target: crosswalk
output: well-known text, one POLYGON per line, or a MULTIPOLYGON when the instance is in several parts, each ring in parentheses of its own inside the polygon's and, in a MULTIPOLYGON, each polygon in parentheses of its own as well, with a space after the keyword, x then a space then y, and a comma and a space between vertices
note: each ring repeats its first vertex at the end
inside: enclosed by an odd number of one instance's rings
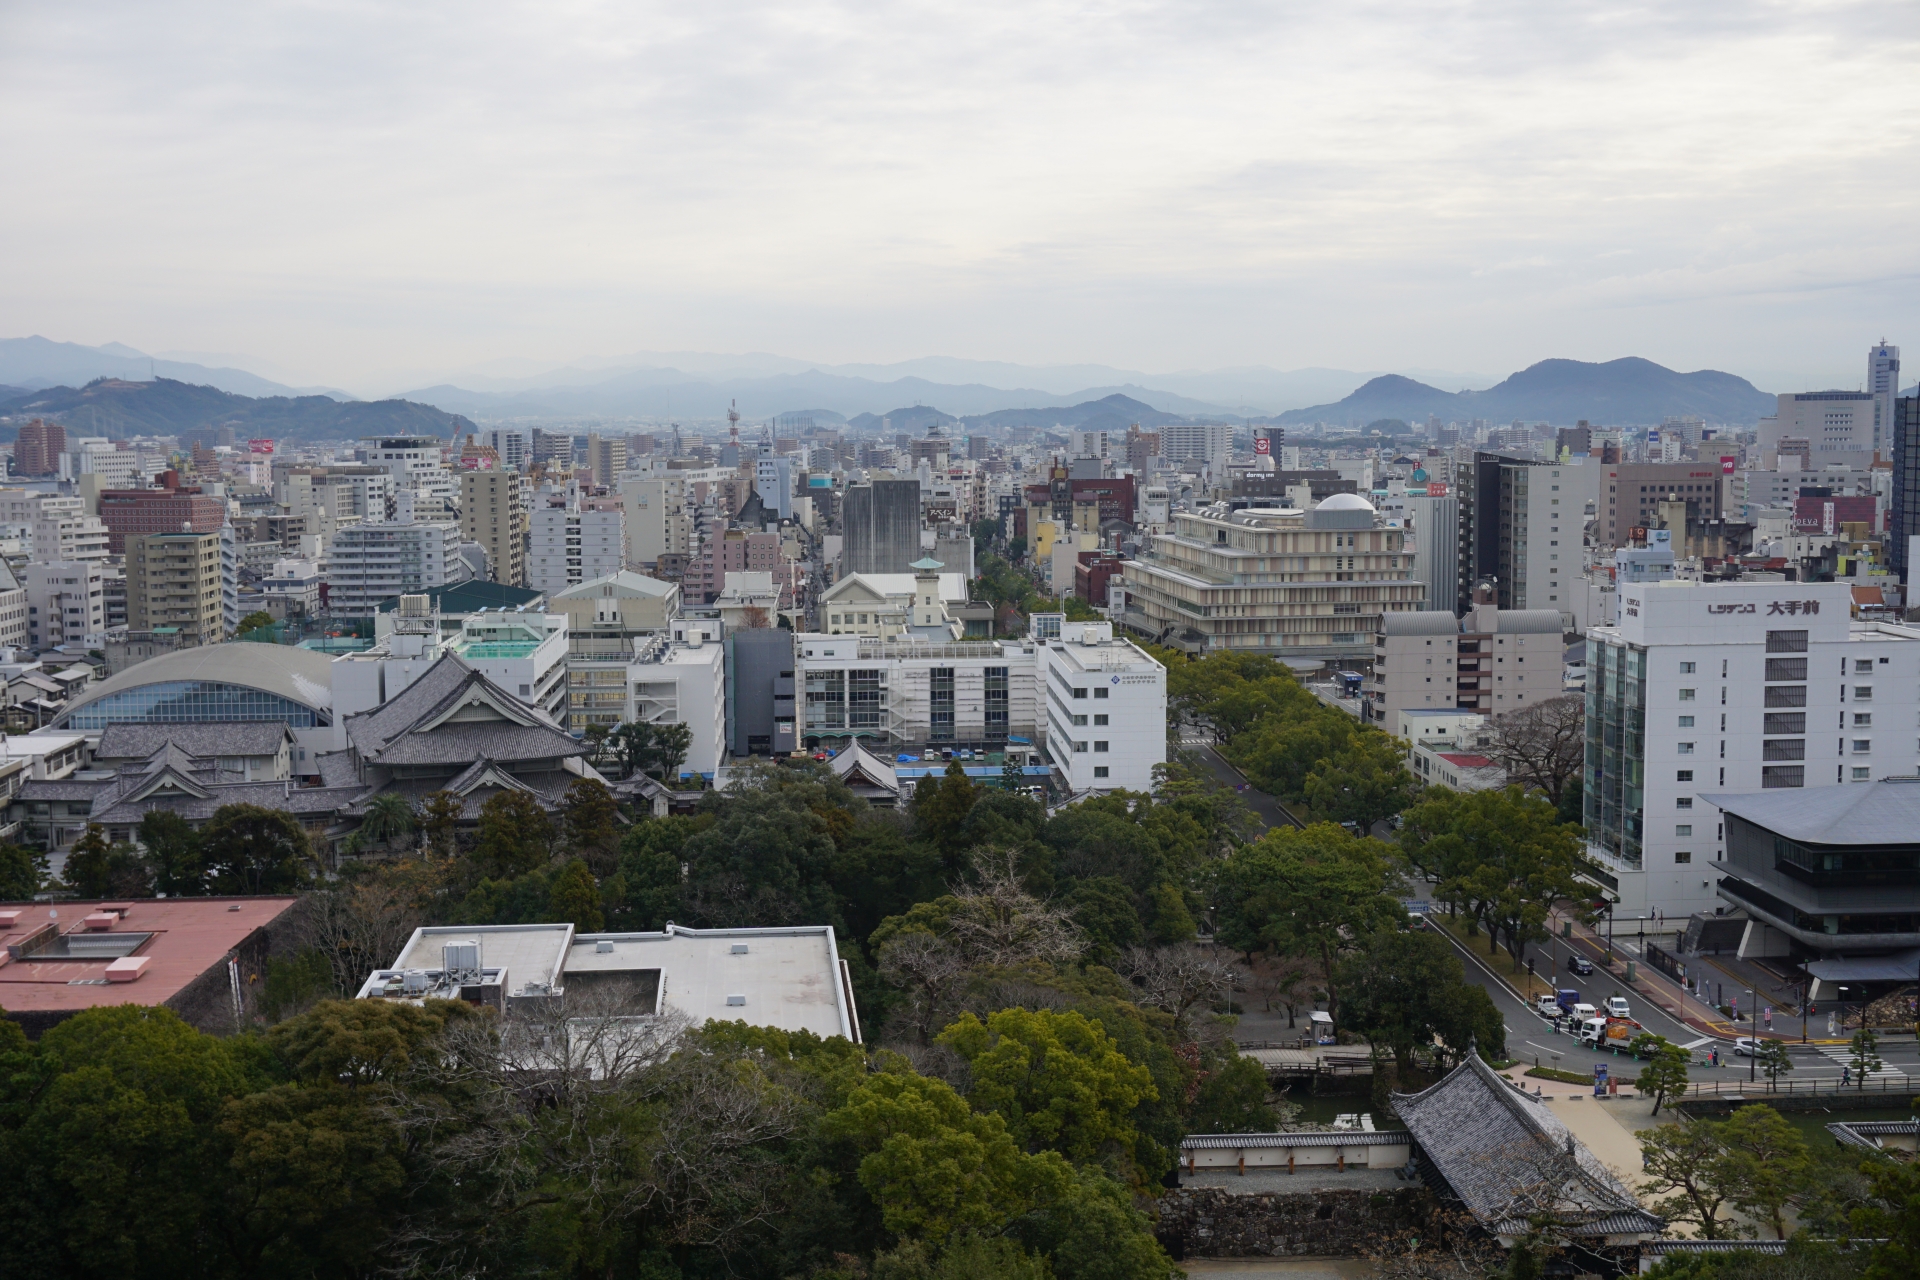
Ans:
MULTIPOLYGON (((1843 1066, 1852 1067, 1852 1051, 1850 1045, 1821 1045, 1816 1047, 1822 1055, 1843 1066)), ((1907 1073, 1892 1065, 1884 1063, 1879 1069, 1867 1073, 1867 1078, 1871 1080, 1885 1078, 1904 1078, 1907 1073)))
POLYGON ((1184 731, 1179 738, 1180 745, 1187 747, 1204 747, 1214 745, 1214 740, 1210 735, 1193 731, 1184 731))

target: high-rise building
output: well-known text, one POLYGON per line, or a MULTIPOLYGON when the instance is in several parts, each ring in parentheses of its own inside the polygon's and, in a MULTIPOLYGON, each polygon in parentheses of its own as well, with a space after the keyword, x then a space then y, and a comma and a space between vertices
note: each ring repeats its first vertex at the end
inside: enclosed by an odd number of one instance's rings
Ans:
POLYGON ((571 434, 551 432, 535 427, 532 432, 530 461, 534 464, 555 464, 562 467, 571 465, 574 439, 571 434))
POLYGON ((524 471, 530 458, 531 444, 530 432, 526 427, 493 428, 483 433, 481 438, 483 443, 494 449, 503 467, 515 471, 524 471))
POLYGON ((84 643, 93 646, 103 643, 106 627, 105 596, 102 564, 97 561, 30 562, 23 571, 22 581, 27 597, 27 646, 37 651, 70 643, 84 643))
POLYGON ((1726 844, 1719 814, 1709 803, 1718 795, 1856 784, 1915 773, 1916 688, 1920 688, 1920 631, 1898 625, 1852 621, 1849 584, 1770 581, 1707 584, 1670 580, 1620 586, 1620 621, 1588 630, 1583 810, 1593 879, 1605 887, 1617 917, 1644 916, 1657 906, 1670 920, 1714 910, 1726 844))
POLYGON ((491 581, 505 585, 526 586, 527 515, 522 494, 523 479, 517 471, 504 468, 461 474, 461 524, 463 540, 480 544, 487 554, 491 581))
POLYGON ((682 563, 691 553, 692 521, 687 509, 687 483, 680 473, 669 473, 644 477, 631 474, 618 485, 625 509, 628 540, 627 561, 631 566, 658 565, 662 557, 680 557, 682 563))
POLYGON ((1913 539, 1920 536, 1920 396, 1896 398, 1893 411, 1891 444, 1893 463, 1892 490, 1888 518, 1887 543, 1890 566, 1903 583, 1909 583, 1914 549, 1913 539))
POLYGON ((1827 390, 1811 392, 1779 394, 1775 416, 1760 419, 1756 440, 1762 456, 1793 451, 1805 457, 1808 467, 1816 469, 1832 464, 1865 466, 1871 463, 1875 449, 1875 416, 1879 409, 1874 394, 1864 391, 1827 390))
POLYGON ((1459 573, 1459 500, 1452 496, 1430 496, 1410 495, 1405 501, 1405 521, 1413 551, 1414 577, 1426 585, 1426 609, 1453 614, 1458 607, 1457 592, 1459 573))
POLYGON ((526 586, 550 593, 620 572, 624 568, 626 548, 624 513, 621 509, 603 510, 583 509, 576 495, 566 506, 535 509, 531 525, 526 586))
POLYGON ((1173 463, 1193 459, 1208 463, 1225 456, 1231 451, 1233 431, 1231 424, 1222 423, 1204 424, 1187 424, 1169 423, 1160 425, 1161 454, 1173 463))
POLYGON ((129 536, 153 533, 216 533, 226 520, 227 511, 224 501, 205 494, 197 487, 165 487, 149 489, 109 490, 101 492, 99 500, 99 518, 106 528, 108 553, 123 554, 129 536))
POLYGON ((1873 448, 1883 455, 1891 450, 1895 408, 1894 401, 1898 397, 1900 370, 1899 348, 1882 340, 1869 351, 1867 391, 1873 398, 1873 448))
POLYGON ((403 594, 429 594, 447 584, 449 562, 453 557, 458 535, 449 526, 427 523, 398 522, 351 525, 337 531, 329 547, 327 579, 331 612, 341 617, 372 617, 381 602, 403 594))
POLYGON ((866 485, 849 486, 842 498, 843 541, 841 575, 856 573, 910 573, 912 563, 920 558, 921 504, 918 480, 875 480, 866 485))
POLYGON ((1630 529, 1653 527, 1661 503, 1670 499, 1686 502, 1691 519, 1712 520, 1723 515, 1722 465, 1717 461, 1602 465, 1594 477, 1597 487, 1595 537, 1599 546, 1617 547, 1629 541, 1630 529))
POLYGON ((624 436, 605 436, 590 433, 587 440, 587 466, 591 470, 595 484, 601 486, 614 486, 626 470, 628 454, 628 439, 624 436))
POLYGON ((59 467, 58 456, 66 450, 66 434, 63 425, 35 418, 19 429, 14 451, 14 473, 23 476, 42 476, 56 473, 59 467))
POLYGON ((225 636, 222 611, 221 535, 218 528, 204 533, 186 532, 133 534, 126 539, 128 629, 134 632, 174 631, 183 646, 219 643, 225 636))

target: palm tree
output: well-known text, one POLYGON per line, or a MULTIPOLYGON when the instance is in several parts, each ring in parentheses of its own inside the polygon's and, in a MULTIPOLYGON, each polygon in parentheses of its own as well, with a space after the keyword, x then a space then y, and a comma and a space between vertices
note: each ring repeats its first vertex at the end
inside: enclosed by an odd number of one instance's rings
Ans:
POLYGON ((359 828, 354 834, 354 842, 357 848, 364 848, 366 842, 378 842, 389 848, 412 833, 416 825, 415 815, 407 798, 397 793, 385 792, 375 797, 368 805, 359 828))

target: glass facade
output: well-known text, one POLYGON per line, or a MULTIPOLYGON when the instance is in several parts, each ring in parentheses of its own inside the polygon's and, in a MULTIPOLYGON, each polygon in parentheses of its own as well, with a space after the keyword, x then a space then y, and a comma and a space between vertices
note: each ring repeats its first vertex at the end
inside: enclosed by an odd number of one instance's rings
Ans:
POLYGON ((951 740, 955 735, 955 668, 931 668, 930 673, 930 738, 936 741, 951 740))
POLYGON ((314 709, 260 689, 209 681, 170 681, 139 686, 96 698, 66 715, 65 728, 90 732, 117 723, 239 721, 280 721, 292 728, 310 728, 327 722, 314 709))
POLYGON ((1583 816, 1590 840, 1636 870, 1642 863, 1645 753, 1645 649, 1589 638, 1587 647, 1586 740, 1583 816))
POLYGON ((985 735, 992 740, 1001 740, 1008 736, 1009 714, 1009 692, 1008 667, 988 667, 984 669, 985 681, 985 735))

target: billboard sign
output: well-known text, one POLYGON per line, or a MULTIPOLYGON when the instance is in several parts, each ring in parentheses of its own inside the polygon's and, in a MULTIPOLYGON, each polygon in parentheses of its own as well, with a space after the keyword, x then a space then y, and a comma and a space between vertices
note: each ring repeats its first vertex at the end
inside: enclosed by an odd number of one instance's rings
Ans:
POLYGON ((270 455, 274 453, 275 442, 271 439, 254 439, 248 441, 248 450, 250 454, 263 455, 270 455))
POLYGON ((1253 442, 1253 450, 1256 456, 1271 456, 1271 441, 1269 437, 1262 435, 1255 438, 1253 442))

